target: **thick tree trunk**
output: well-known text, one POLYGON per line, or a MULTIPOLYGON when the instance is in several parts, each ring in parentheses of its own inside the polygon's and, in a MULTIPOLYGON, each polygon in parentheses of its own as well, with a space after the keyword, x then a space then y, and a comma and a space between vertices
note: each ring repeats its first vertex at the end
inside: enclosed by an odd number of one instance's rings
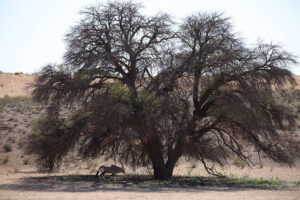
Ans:
POLYGON ((154 178, 156 179, 163 180, 168 179, 172 177, 174 167, 168 168, 166 166, 162 165, 163 166, 153 166, 154 172, 154 178))
POLYGON ((172 156, 166 163, 166 165, 161 159, 160 161, 156 160, 154 161, 152 160, 153 167, 154 173, 154 178, 162 180, 171 178, 172 176, 175 165, 179 157, 180 156, 172 156))
POLYGON ((158 137, 157 140, 152 141, 154 142, 149 142, 147 146, 148 151, 152 164, 154 172, 154 178, 157 179, 163 180, 164 179, 168 179, 172 177, 174 167, 177 161, 180 156, 180 154, 175 154, 175 152, 169 153, 168 158, 168 159, 165 163, 165 160, 163 156, 162 147, 161 143, 160 142, 158 137))

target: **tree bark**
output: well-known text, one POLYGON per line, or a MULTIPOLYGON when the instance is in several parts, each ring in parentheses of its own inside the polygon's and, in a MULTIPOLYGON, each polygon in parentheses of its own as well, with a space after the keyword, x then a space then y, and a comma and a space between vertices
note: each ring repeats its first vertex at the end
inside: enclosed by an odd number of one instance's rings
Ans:
POLYGON ((175 164, 177 160, 173 155, 171 159, 169 156, 169 160, 165 163, 161 146, 161 145, 158 139, 155 142, 148 144, 149 155, 151 160, 154 172, 154 179, 158 179, 163 180, 171 178, 175 164))
POLYGON ((153 158, 152 157, 152 162, 154 173, 154 178, 156 179, 163 180, 171 178, 172 176, 175 165, 179 157, 174 155, 171 156, 166 163, 161 159, 158 158, 162 158, 162 154, 161 156, 153 158))
POLYGON ((164 165, 160 165, 162 166, 153 166, 154 172, 154 177, 155 179, 164 180, 171 178, 173 173, 174 166, 170 168, 169 168, 164 165))

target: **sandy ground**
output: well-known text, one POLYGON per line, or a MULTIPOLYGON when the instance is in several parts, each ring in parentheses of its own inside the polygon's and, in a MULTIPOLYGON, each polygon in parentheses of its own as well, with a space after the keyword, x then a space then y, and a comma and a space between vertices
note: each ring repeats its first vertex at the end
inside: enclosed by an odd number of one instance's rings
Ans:
POLYGON ((22 74, 17 75, 8 73, 0 73, 0 98, 4 97, 5 95, 12 96, 27 96, 29 95, 29 91, 27 88, 28 85, 32 83, 33 83, 34 77, 34 75, 22 74))
MULTIPOLYGON (((300 199, 300 190, 270 190, 227 187, 208 187, 186 188, 148 188, 144 189, 138 188, 128 188, 122 185, 107 185, 103 182, 95 181, 93 175, 89 175, 87 180, 69 181, 61 181, 48 179, 43 180, 44 177, 55 176, 53 175, 41 174, 30 171, 22 171, 16 174, 2 175, 0 181, 0 199, 19 200, 51 200, 58 199, 62 200, 73 199, 89 199, 91 200, 108 199, 170 199, 174 200, 181 199, 202 199, 211 200, 215 199, 226 200, 254 199, 275 200, 283 200, 281 199, 293 200, 300 199)), ((63 176, 63 174, 59 174, 59 176, 63 176)))
MULTIPOLYGON (((50 174, 44 173, 37 173, 34 168, 28 166, 23 168, 17 173, 11 172, 10 170, 1 168, 0 172, 1 176, 0 181, 0 200, 52 200, 56 199, 65 200, 70 199, 74 200, 81 199, 97 200, 102 199, 160 199, 164 200, 171 199, 173 200, 182 199, 229 200, 261 200, 280 200, 284 199, 291 200, 295 200, 300 199, 300 189, 292 189, 270 190, 254 188, 242 188, 219 186, 175 187, 170 187, 166 188, 162 187, 149 188, 134 187, 124 184, 119 184, 117 179, 116 184, 109 184, 104 181, 95 181, 93 173, 86 169, 77 170, 74 168, 67 172, 50 174)), ((266 177, 276 176, 280 178, 284 177, 290 180, 299 180, 300 172, 299 166, 293 169, 289 169, 285 167, 280 167, 274 168, 267 166, 262 169, 252 169, 250 175, 256 174, 257 176, 266 177)), ((227 168, 235 174, 241 174, 246 173, 250 169, 241 169, 234 167, 227 168)), ((176 168, 177 174, 185 170, 188 165, 186 162, 176 168)), ((196 167, 194 172, 203 174, 205 173, 200 167, 196 167)))
POLYGON ((172 191, 173 190, 161 191, 157 192, 153 191, 133 191, 111 190, 102 190, 81 192, 71 191, 28 191, 24 190, 18 191, 6 191, 0 194, 0 198, 5 199, 15 200, 19 199, 28 200, 53 200, 51 199, 68 200, 70 199, 75 200, 80 200, 87 199, 91 200, 130 199, 159 199, 166 200, 170 199, 175 200, 183 199, 196 200, 202 199, 209 200, 260 200, 298 200, 300 197, 300 191, 272 191, 264 190, 260 191, 254 190, 246 190, 222 189, 221 190, 215 189, 205 189, 205 188, 201 190, 188 190, 188 189, 172 191))

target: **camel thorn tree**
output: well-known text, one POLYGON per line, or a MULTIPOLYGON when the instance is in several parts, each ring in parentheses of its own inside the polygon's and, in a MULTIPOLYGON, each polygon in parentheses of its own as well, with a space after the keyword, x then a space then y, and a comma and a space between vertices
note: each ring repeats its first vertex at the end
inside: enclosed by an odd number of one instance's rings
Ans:
POLYGON ((171 177, 176 163, 180 157, 192 158, 202 162, 207 172, 217 174, 212 164, 224 165, 229 158, 237 156, 250 166, 253 164, 248 152, 256 152, 276 162, 291 165, 300 155, 299 144, 288 136, 295 124, 295 117, 289 108, 282 105, 274 99, 274 89, 286 83, 295 83, 291 73, 287 68, 289 64, 296 64, 295 58, 278 45, 259 43, 254 47, 247 47, 233 31, 230 20, 219 13, 197 13, 187 17, 179 24, 174 23, 168 15, 162 13, 152 16, 146 16, 141 13, 141 5, 130 2, 111 2, 104 5, 95 5, 82 10, 83 19, 66 34, 67 49, 64 56, 64 62, 61 66, 48 65, 40 71, 35 81, 32 94, 35 99, 48 105, 47 117, 39 121, 39 129, 30 136, 28 147, 31 152, 38 155, 38 164, 51 170, 59 166, 63 158, 69 151, 74 150, 83 159, 97 158, 101 157, 117 159, 134 167, 152 165, 155 179, 166 179, 171 177), (61 105, 74 105, 69 118, 63 120, 60 114, 61 105))

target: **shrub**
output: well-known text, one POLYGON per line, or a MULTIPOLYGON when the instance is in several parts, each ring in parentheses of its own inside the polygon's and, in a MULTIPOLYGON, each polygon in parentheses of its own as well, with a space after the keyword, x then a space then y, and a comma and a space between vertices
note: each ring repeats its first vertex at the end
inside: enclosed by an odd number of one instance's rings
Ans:
POLYGON ((24 155, 29 155, 30 153, 31 152, 27 149, 29 148, 25 148, 23 151, 24 155))
POLYGON ((246 164, 242 159, 238 157, 238 159, 237 157, 234 161, 234 164, 238 167, 242 169, 246 166, 246 164))
POLYGON ((12 146, 9 144, 7 143, 3 145, 3 150, 6 152, 11 152, 12 150, 12 146))
POLYGON ((13 171, 14 173, 18 173, 20 171, 20 167, 16 165, 14 166, 13 167, 13 171))
POLYGON ((14 143, 15 143, 15 141, 14 137, 10 136, 9 135, 8 140, 9 142, 14 143))
POLYGON ((4 164, 8 163, 9 159, 9 157, 7 155, 4 159, 0 159, 0 164, 4 164))
POLYGON ((20 150, 24 145, 24 143, 23 139, 20 139, 17 144, 17 146, 20 150))
POLYGON ((30 124, 33 134, 34 133, 39 132, 37 131, 41 130, 42 126, 41 128, 42 124, 41 126, 42 122, 43 122, 47 120, 47 115, 43 113, 41 114, 36 118, 31 121, 30 124))
POLYGON ((26 158, 24 159, 23 160, 23 164, 25 165, 29 164, 29 160, 30 159, 26 158))

